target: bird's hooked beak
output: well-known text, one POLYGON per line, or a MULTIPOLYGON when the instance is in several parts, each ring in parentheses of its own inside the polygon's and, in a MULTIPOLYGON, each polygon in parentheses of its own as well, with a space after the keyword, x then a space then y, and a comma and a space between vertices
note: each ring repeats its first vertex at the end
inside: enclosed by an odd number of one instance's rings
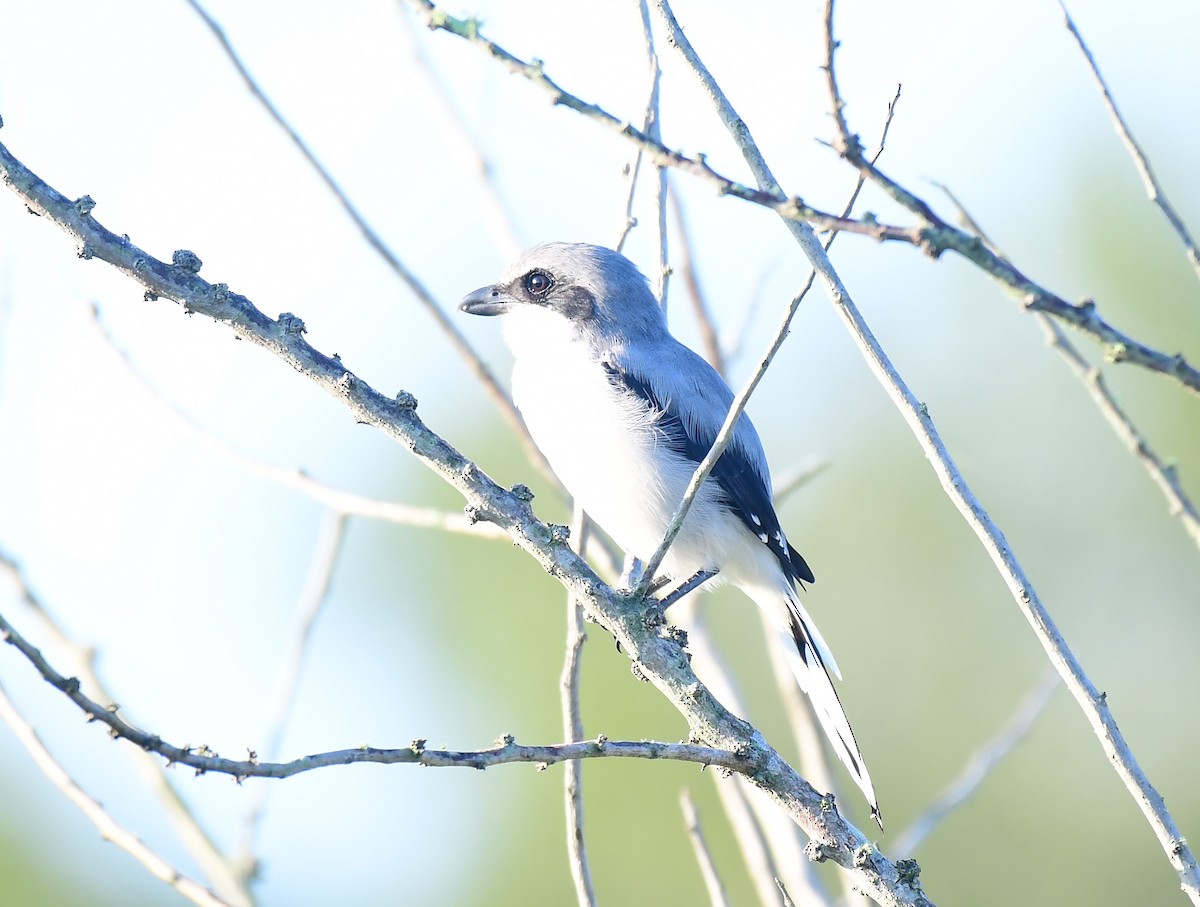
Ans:
POLYGON ((458 309, 469 314, 487 316, 501 315, 509 311, 512 305, 512 300, 496 286, 488 286, 476 290, 467 295, 459 304, 458 309))

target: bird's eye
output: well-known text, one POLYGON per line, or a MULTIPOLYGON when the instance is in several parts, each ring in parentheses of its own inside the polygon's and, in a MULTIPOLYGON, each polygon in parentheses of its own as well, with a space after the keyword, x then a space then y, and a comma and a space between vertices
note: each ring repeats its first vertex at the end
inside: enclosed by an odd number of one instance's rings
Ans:
POLYGON ((538 297, 546 295, 554 284, 553 278, 547 273, 540 271, 532 271, 525 276, 524 281, 524 288, 533 296, 538 297))

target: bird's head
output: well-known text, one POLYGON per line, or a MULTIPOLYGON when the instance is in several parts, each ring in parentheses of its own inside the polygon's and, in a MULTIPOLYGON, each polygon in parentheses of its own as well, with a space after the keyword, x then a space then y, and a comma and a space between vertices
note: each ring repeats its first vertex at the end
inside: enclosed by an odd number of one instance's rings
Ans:
POLYGON ((537 323, 547 328, 568 328, 578 336, 626 340, 652 337, 666 330, 662 313, 645 278, 631 261, 621 254, 601 246, 577 243, 549 242, 532 247, 508 267, 498 282, 469 293, 459 304, 460 310, 475 315, 516 315, 521 322, 537 323))

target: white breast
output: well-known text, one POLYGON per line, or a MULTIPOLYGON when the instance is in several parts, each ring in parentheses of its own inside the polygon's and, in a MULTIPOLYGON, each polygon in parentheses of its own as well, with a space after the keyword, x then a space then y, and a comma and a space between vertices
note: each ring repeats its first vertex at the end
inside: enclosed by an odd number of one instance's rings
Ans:
MULTIPOLYGON (((663 446, 661 434, 652 427, 656 415, 642 400, 613 386, 601 362, 583 346, 570 323, 555 313, 520 306, 504 316, 506 338, 516 357, 513 375, 513 395, 533 438, 569 492, 604 530, 626 550, 646 559, 656 548, 696 466, 663 446)), ((730 550, 744 548, 746 529, 715 500, 717 488, 710 482, 704 489, 663 565, 667 574, 684 577, 702 568, 723 567, 730 550)))

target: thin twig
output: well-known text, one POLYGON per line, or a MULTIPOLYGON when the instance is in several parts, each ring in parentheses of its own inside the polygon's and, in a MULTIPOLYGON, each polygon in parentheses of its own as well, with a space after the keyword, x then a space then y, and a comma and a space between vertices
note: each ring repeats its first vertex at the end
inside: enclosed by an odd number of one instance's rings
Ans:
MULTIPOLYGON (((904 873, 845 818, 826 809, 820 795, 807 784, 754 727, 730 712, 695 677, 676 639, 658 633, 658 624, 649 622, 645 600, 609 588, 566 544, 566 527, 549 527, 534 516, 526 488, 504 489, 415 415, 416 400, 406 392, 387 398, 346 368, 341 360, 326 355, 304 340, 304 321, 289 312, 271 320, 246 297, 199 277, 200 258, 188 250, 178 250, 168 265, 94 219, 89 197, 71 201, 33 173, 0 144, 0 180, 31 209, 76 240, 80 256, 105 261, 146 289, 148 298, 179 300, 185 310, 227 325, 236 335, 265 349, 341 402, 358 422, 373 426, 398 443, 464 497, 469 516, 503 526, 516 546, 583 600, 588 616, 612 633, 640 673, 666 697, 686 721, 690 738, 708 743, 715 754, 734 751, 746 778, 814 839, 812 859, 833 861, 855 875, 856 885, 886 906, 931 904, 911 870, 904 873)), ((255 774, 297 773, 321 763, 311 758, 265 770, 253 764, 214 759, 163 744, 112 715, 101 718, 118 732, 179 762, 185 757, 206 770, 252 766, 255 774)), ((400 751, 359 750, 323 757, 337 761, 415 761, 422 746, 400 751)), ((601 754, 605 748, 599 742, 539 750, 557 759, 601 754)), ((53 673, 45 675, 58 689, 90 713, 98 706, 81 698, 75 681, 53 673)), ((504 745, 501 757, 514 762, 534 752, 504 745)), ((52 671, 37 652, 24 643, 25 657, 52 671)), ((447 764, 471 764, 482 758, 477 752, 447 764)), ((669 751, 643 745, 639 752, 656 756, 669 751)), ((2 621, 0 633, 11 626, 2 621)), ((680 759, 684 750, 672 751, 680 759)))
POLYGON ((777 266, 778 260, 767 262, 759 267, 752 283, 748 286, 744 296, 744 304, 738 308, 739 317, 723 333, 720 345, 725 362, 729 362, 739 359, 764 297, 768 279, 777 266))
POLYGON ((681 268, 685 286, 700 333, 705 358, 722 376, 726 375, 726 361, 720 345, 718 332, 700 282, 693 255, 690 235, 678 191, 671 185, 669 195, 676 231, 679 237, 681 268))
POLYGON ((633 161, 626 165, 624 172, 627 182, 627 187, 622 227, 613 248, 619 252, 623 251, 625 243, 633 229, 639 223, 633 213, 636 186, 643 156, 640 147, 635 153, 633 161))
POLYGON ((94 825, 104 839, 111 842, 134 858, 154 876, 193 903, 205 907, 231 907, 230 902, 224 900, 170 864, 135 835, 116 822, 100 803, 86 793, 46 748, 33 727, 22 717, 0 684, 0 720, 5 722, 42 772, 94 825))
MULTIPOLYGON (((345 536, 346 515, 333 511, 327 511, 311 556, 308 573, 298 601, 288 647, 281 661, 273 704, 269 711, 263 754, 268 761, 279 758, 283 737, 293 708, 310 642, 313 628, 326 602, 345 536)), ((264 815, 270 787, 262 784, 257 790, 244 819, 242 840, 239 852, 233 860, 243 879, 250 880, 257 874, 256 838, 264 815)))
POLYGON ((830 465, 828 461, 810 457, 791 468, 782 472, 774 488, 773 499, 776 509, 779 509, 786 499, 828 469, 830 465))
MULTIPOLYGON (((744 120, 739 116, 686 37, 666 0, 656 0, 656 7, 667 31, 668 42, 677 50, 709 96, 720 118, 741 150, 760 188, 770 193, 780 193, 781 189, 757 147, 744 120)), ((827 782, 827 791, 832 785, 832 778, 820 743, 811 732, 812 711, 802 702, 795 687, 794 675, 779 658, 773 658, 776 679, 780 686, 798 744, 806 756, 805 766, 817 770, 818 780, 827 782)), ((823 256, 837 239, 837 230, 832 231, 822 247, 807 225, 785 220, 786 225, 803 247, 806 241, 815 245, 823 256)), ((885 148, 887 136, 894 118, 901 91, 900 86, 889 104, 877 149, 871 163, 878 160, 885 148)), ((781 330, 785 335, 788 322, 811 288, 817 273, 815 261, 802 289, 793 300, 790 312, 781 330)), ((851 213, 865 182, 865 176, 860 173, 853 190, 843 209, 843 218, 851 213)), ((768 646, 772 641, 773 633, 768 632, 768 646)), ((772 656, 779 654, 771 647, 772 656)))
POLYGON ((909 243, 935 258, 950 250, 960 255, 1008 288, 1025 311, 1044 311, 1082 331, 1103 346, 1110 361, 1135 364, 1173 379, 1194 393, 1200 394, 1200 370, 1188 363, 1182 354, 1166 354, 1141 342, 1102 319, 1093 301, 1073 304, 1032 280, 1007 260, 986 249, 978 238, 941 220, 926 203, 880 172, 866 160, 855 135, 839 142, 837 150, 847 160, 918 217, 921 222, 911 227, 884 224, 872 217, 857 219, 840 217, 809 206, 802 199, 747 186, 726 177, 711 168, 701 154, 693 158, 654 140, 626 121, 570 93, 549 78, 541 61, 525 62, 483 36, 477 19, 457 19, 438 8, 431 0, 408 0, 431 28, 444 30, 482 49, 509 70, 520 75, 550 95, 552 103, 569 108, 627 139, 647 151, 655 162, 683 171, 712 185, 718 192, 773 210, 787 221, 809 224, 820 230, 837 230, 871 237, 877 240, 909 243))
MULTIPOLYGON (((626 242, 634 227, 638 226, 638 220, 634 213, 636 191, 644 157, 644 150, 639 145, 635 149, 633 160, 625 166, 626 186, 622 227, 613 248, 618 252, 623 251, 626 242)), ((653 51, 652 36, 648 30, 645 17, 643 15, 643 37, 650 66, 651 80, 645 112, 642 121, 642 132, 648 132, 657 115, 659 86, 659 73, 657 67, 657 59, 653 51)), ((656 295, 661 304, 662 298, 656 295)), ((639 0, 643 5, 645 0, 639 0)))
MULTIPOLYGON (((816 267, 822 270, 834 304, 872 368, 915 434, 946 493, 979 538, 1050 659, 1088 719, 1108 759, 1142 811, 1192 902, 1200 906, 1200 867, 1160 796, 1140 767, 1116 723, 1105 697, 1097 690, 1066 643, 998 527, 976 499, 945 448, 924 404, 919 403, 886 357, 818 245, 814 241, 804 248, 816 267)), ((846 147, 858 142, 849 134, 842 112, 844 104, 837 86, 834 64, 833 0, 826 0, 826 70, 831 100, 840 135, 839 142, 846 147)))
POLYGON ((463 513, 382 500, 334 488, 313 478, 301 469, 282 467, 253 458, 240 451, 200 424, 176 403, 162 394, 112 334, 94 306, 91 310, 93 323, 112 352, 116 354, 129 373, 156 402, 162 405, 177 422, 210 450, 247 473, 291 489, 344 516, 356 516, 420 528, 432 528, 450 532, 507 540, 507 535, 495 525, 468 521, 463 513))
MULTIPOLYGON (((655 221, 659 261, 654 282, 654 292, 663 310, 667 309, 669 280, 671 273, 668 252, 668 239, 666 215, 667 183, 667 169, 662 162, 654 161, 656 190, 654 198, 655 221)), ((643 39, 651 85, 644 123, 643 132, 654 141, 662 143, 660 97, 661 70, 654 42, 649 11, 646 0, 638 0, 643 39)))
MULTIPOLYGON (((767 350, 760 360, 758 366, 737 395, 709 451, 696 469, 657 549, 645 563, 637 592, 644 594, 672 543, 677 536, 701 487, 732 440, 734 430, 749 400, 788 335, 795 313, 811 287, 816 272, 814 268, 800 293, 793 297, 767 350)), ((778 193, 779 188, 749 135, 749 131, 702 64, 664 0, 656 0, 656 7, 667 28, 668 42, 678 49, 696 73, 720 112, 723 120, 746 155, 752 171, 764 189, 778 193)), ((813 232, 807 225, 794 221, 785 221, 794 233, 805 230, 811 238, 813 232)), ((847 211, 853 207, 862 185, 861 178, 847 206, 847 211)), ((884 139, 893 115, 895 103, 893 99, 884 130, 884 139)), ((831 245, 836 236, 836 231, 827 241, 831 245)))
POLYGON ((701 871, 710 902, 715 907, 729 907, 728 899, 700 825, 698 815, 689 791, 685 788, 681 791, 680 802, 686 829, 701 871))
POLYGON ((480 383, 516 436, 527 457, 557 488, 557 481, 544 458, 532 441, 514 404, 491 370, 454 324, 426 286, 400 259, 368 222, 324 165, 268 97, 249 72, 220 25, 197 0, 186 0, 210 30, 254 97, 286 135, 333 195, 370 245, 399 279, 407 286, 422 306, 432 317, 453 348, 480 383))
POLYGON ((1061 354, 1072 370, 1082 381, 1105 419, 1137 460, 1141 463, 1167 500, 1169 512, 1180 520, 1193 543, 1200 549, 1200 514, 1185 491, 1174 466, 1164 463, 1120 406, 1111 392, 1099 367, 1094 367, 1081 355, 1056 322, 1043 316, 1038 320, 1047 334, 1047 342, 1061 354))
POLYGON ((1047 669, 1033 690, 1025 697, 1009 720, 996 736, 973 754, 960 773, 916 820, 894 840, 893 848, 900 857, 910 857, 936 827, 974 795, 1000 763, 1026 738, 1060 686, 1060 679, 1053 669, 1047 669))
MULTIPOLYGON (((661 74, 653 40, 646 0, 638 0, 643 40, 650 79, 646 108, 643 116, 641 133, 661 142, 660 108, 659 103, 661 74)), ((655 205, 659 260, 653 287, 653 292, 661 307, 666 308, 669 268, 667 254, 667 238, 665 216, 666 177, 663 165, 656 161, 655 166, 657 191, 655 205)), ((637 183, 645 155, 642 146, 637 146, 633 161, 625 167, 628 178, 624 209, 624 221, 614 248, 621 252, 632 230, 639 222, 633 213, 637 183)))
MULTIPOLYGON (((573 760, 564 764, 564 787, 568 858, 578 903, 583 907, 594 907, 596 900, 584 834, 584 804, 581 761, 573 760)), ((584 732, 579 697, 582 648, 586 640, 582 605, 576 596, 567 592, 567 618, 566 651, 560 685, 565 740, 569 742, 582 741, 584 732)), ((572 521, 572 546, 580 556, 586 556, 590 522, 584 512, 575 504, 572 521)))
POLYGON ((472 199, 481 203, 483 218, 489 226, 494 240, 507 260, 515 259, 523 248, 510 207, 502 197, 494 179, 492 162, 472 133, 447 84, 426 52, 424 43, 408 17, 400 16, 410 34, 413 56, 441 100, 448 117, 450 129, 439 131, 439 151, 450 144, 460 150, 468 165, 462 169, 476 174, 482 191, 472 199), (456 141, 446 142, 448 132, 456 141))
POLYGON ((761 358, 757 367, 735 398, 731 407, 707 454, 696 468, 681 500, 674 513, 662 541, 652 556, 646 560, 636 593, 643 596, 671 545, 677 536, 698 493, 733 438, 734 431, 750 398, 762 379, 789 332, 791 322, 803 298, 803 293, 792 299, 768 348, 761 358))
POLYGON ((777 878, 775 880, 783 901, 783 907, 796 907, 795 903, 790 896, 785 885, 781 879, 777 878))
POLYGON ((1139 172, 1149 199, 1158 206, 1183 244, 1186 256, 1196 275, 1200 280, 1200 251, 1179 214, 1170 203, 1152 170, 1148 159, 1119 110, 1091 52, 1062 0, 1058 0, 1065 19, 1065 23, 1083 54, 1100 91, 1115 128, 1139 172))
MULTIPOLYGON (((802 893, 802 903, 816 907, 832 903, 813 864, 804 854, 804 845, 794 824, 785 819, 781 823, 779 811, 736 778, 713 772, 712 779, 723 809, 738 844, 741 856, 762 907, 779 907, 779 898, 771 880, 783 874, 788 874, 794 888, 802 893)), ((706 682, 718 697, 739 715, 750 714, 731 671, 716 647, 698 607, 700 599, 694 596, 682 600, 672 613, 680 624, 688 628, 688 647, 706 682)))
MULTIPOLYGON (((1157 454, 1141 432, 1120 406, 1108 386, 1101 369, 1087 361, 1054 320, 1039 312, 1035 316, 1046 335, 1048 344, 1060 353, 1066 363, 1082 382, 1109 425, 1147 472, 1166 498, 1170 514, 1178 517, 1194 543, 1200 548, 1200 515, 1184 489, 1175 467, 1164 462, 1157 454)), ((963 223, 994 249, 995 245, 961 202, 949 188, 939 183, 934 183, 954 204, 963 223)))
MULTIPOLYGON (((427 749, 423 740, 413 741, 409 746, 396 749, 382 749, 365 746, 310 755, 287 762, 262 762, 255 753, 245 760, 233 760, 221 757, 204 746, 176 746, 131 724, 115 706, 99 703, 84 693, 79 679, 61 674, 4 616, 0 614, 0 640, 18 649, 48 683, 66 695, 85 715, 88 721, 106 725, 112 738, 128 740, 147 753, 156 753, 167 760, 168 765, 181 764, 194 768, 198 774, 219 773, 233 776, 240 781, 247 778, 285 778, 327 766, 363 763, 410 763, 428 766, 485 768, 510 763, 553 764, 576 759, 605 757, 663 759, 723 767, 735 771, 746 771, 751 766, 744 755, 707 746, 646 741, 611 741, 604 737, 552 745, 520 745, 509 735, 503 735, 492 749, 461 751, 427 749)), ((42 606, 32 592, 15 560, 0 550, 0 567, 17 584, 21 597, 41 611, 42 606)))
MULTIPOLYGON (((870 366, 914 432, 947 493, 985 547, 1057 669, 1080 704, 1123 780, 1137 799, 1193 901, 1200 904, 1200 868, 1155 790, 1138 767, 1103 698, 1091 683, 1059 633, 1001 533, 974 496, 946 450, 925 407, 917 401, 879 346, 808 225, 789 218, 784 222, 828 287, 832 301, 870 366)), ((781 193, 748 130, 697 58, 663 0, 658 0, 659 9, 672 32, 671 40, 681 49, 710 93, 722 119, 741 150, 762 190, 781 193)), ((862 157, 860 141, 847 130, 834 72, 833 1, 826 7, 827 73, 840 150, 850 160, 860 162, 860 170, 890 188, 901 203, 925 205, 885 178, 862 157)))

